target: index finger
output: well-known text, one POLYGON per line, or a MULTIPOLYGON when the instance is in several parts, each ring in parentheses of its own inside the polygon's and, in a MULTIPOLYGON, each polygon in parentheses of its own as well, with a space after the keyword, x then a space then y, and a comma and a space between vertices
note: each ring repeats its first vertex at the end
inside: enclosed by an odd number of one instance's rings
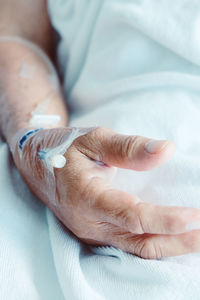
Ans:
POLYGON ((88 186, 91 192, 89 193, 92 198, 92 208, 95 214, 102 220, 119 226, 133 233, 138 234, 148 233, 157 234, 179 234, 196 229, 200 229, 200 210, 195 208, 166 206, 156 205, 152 203, 146 203, 141 201, 138 197, 116 189, 106 184, 102 178, 93 178, 88 186))

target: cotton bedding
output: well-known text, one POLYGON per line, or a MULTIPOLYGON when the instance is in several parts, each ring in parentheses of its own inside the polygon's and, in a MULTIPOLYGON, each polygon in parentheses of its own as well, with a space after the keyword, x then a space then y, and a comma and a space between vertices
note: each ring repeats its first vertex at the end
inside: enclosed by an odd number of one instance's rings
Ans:
MULTIPOLYGON (((66 98, 71 112, 71 126, 85 126, 99 125, 111 128, 121 133, 141 135, 159 139, 168 139, 174 141, 177 147, 175 155, 165 164, 151 171, 139 172, 119 169, 113 182, 114 186, 130 193, 137 194, 143 201, 174 206, 200 207, 200 30, 200 2, 193 0, 128 0, 112 0, 106 1, 90 0, 49 0, 49 12, 52 22, 60 37, 58 49, 58 60, 63 79, 66 98)), ((1 139, 0 146, 0 267, 0 299, 21 299, 118 300, 148 300, 176 300, 200 299, 200 253, 186 255, 156 260, 146 260, 112 247, 91 247, 82 243, 54 217, 51 211, 42 204, 28 189, 14 166, 6 143, 1 139)))

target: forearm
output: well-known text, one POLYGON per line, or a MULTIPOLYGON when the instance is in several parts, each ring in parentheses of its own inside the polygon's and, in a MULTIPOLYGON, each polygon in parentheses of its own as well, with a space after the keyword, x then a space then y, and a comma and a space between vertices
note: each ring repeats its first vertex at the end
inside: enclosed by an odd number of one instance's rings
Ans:
POLYGON ((67 122, 67 115, 66 108, 63 102, 63 98, 57 76, 50 63, 45 55, 51 56, 53 46, 52 41, 53 31, 49 19, 45 0, 0 0, 0 97, 0 129, 3 134, 9 143, 13 135, 22 128, 66 126, 67 122), (45 115, 57 115, 57 122, 53 119, 52 124, 49 120, 45 123, 45 115), (40 122, 38 121, 37 114, 40 114, 40 122), (7 35, 11 39, 4 39, 7 35), (42 121, 41 115, 44 116, 42 121))
POLYGON ((9 143, 13 135, 22 128, 45 127, 49 127, 66 126, 67 122, 67 114, 58 80, 55 73, 53 73, 52 69, 40 55, 29 47, 15 41, 0 41, 0 103, 1 107, 0 114, 0 127, 3 134, 9 143), (52 123, 48 120, 45 125, 45 120, 41 121, 42 120, 37 121, 37 114, 58 116, 57 121, 53 119, 52 123))

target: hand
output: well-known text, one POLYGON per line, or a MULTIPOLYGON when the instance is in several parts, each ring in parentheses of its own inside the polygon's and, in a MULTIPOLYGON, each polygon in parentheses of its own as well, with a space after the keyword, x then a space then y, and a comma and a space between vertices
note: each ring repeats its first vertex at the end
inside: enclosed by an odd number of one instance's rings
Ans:
POLYGON ((20 171, 31 189, 41 199, 52 209, 57 217, 79 238, 86 243, 94 245, 111 245, 144 258, 159 258, 169 256, 181 255, 187 253, 200 251, 200 230, 188 230, 186 226, 195 226, 200 229, 200 210, 192 208, 159 206, 152 203, 144 203, 136 196, 123 192, 112 187, 111 182, 115 172, 115 167, 131 169, 139 171, 151 169, 166 161, 173 154, 175 147, 173 143, 166 141, 158 141, 153 144, 151 140, 145 137, 120 135, 111 130, 99 127, 75 140, 65 153, 67 163, 63 169, 54 169, 55 182, 45 180, 45 167, 37 156, 35 149, 39 150, 46 145, 51 148, 59 145, 63 139, 68 135, 69 129, 63 128, 40 131, 32 138, 28 142, 24 149, 23 159, 19 160, 19 155, 15 151, 15 160, 20 171), (52 203, 48 198, 52 191, 52 183, 56 192, 56 205, 52 205, 52 203))

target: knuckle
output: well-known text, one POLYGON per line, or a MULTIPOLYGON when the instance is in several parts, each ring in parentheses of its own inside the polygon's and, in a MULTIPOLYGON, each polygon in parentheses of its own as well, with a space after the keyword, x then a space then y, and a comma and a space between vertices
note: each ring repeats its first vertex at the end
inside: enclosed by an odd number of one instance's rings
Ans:
POLYGON ((157 244, 154 243, 151 239, 147 238, 148 239, 145 239, 140 243, 139 248, 137 251, 139 256, 146 259, 157 259, 163 257, 162 251, 161 247, 157 244))
POLYGON ((101 160, 102 142, 104 139, 106 132, 107 129, 103 127, 100 126, 95 128, 86 135, 80 137, 79 140, 76 141, 76 146, 81 152, 87 156, 92 158, 95 160, 101 160))
POLYGON ((122 157, 127 157, 125 158, 131 159, 134 152, 141 143, 141 137, 137 136, 128 136, 125 140, 123 144, 121 144, 121 149, 122 157))
POLYGON ((91 133, 91 135, 94 139, 98 139, 104 136, 105 132, 107 129, 101 126, 98 126, 98 127, 94 129, 91 133))
MULTIPOLYGON (((145 203, 141 202, 140 202, 136 204, 137 211, 138 229, 138 233, 142 233, 149 232, 150 230, 149 225, 147 221, 148 218, 144 216, 146 216, 146 207, 145 203)), ((149 207, 154 205, 149 203, 149 207)))
POLYGON ((136 216, 135 215, 131 206, 126 208, 120 209, 117 213, 115 210, 115 218, 118 219, 121 224, 122 227, 130 231, 135 234, 140 234, 144 233, 140 217, 136 216))
POLYGON ((115 214, 116 220, 117 218, 120 222, 122 227, 126 228, 130 228, 130 218, 129 211, 126 209, 120 209, 120 211, 115 211, 115 214))

